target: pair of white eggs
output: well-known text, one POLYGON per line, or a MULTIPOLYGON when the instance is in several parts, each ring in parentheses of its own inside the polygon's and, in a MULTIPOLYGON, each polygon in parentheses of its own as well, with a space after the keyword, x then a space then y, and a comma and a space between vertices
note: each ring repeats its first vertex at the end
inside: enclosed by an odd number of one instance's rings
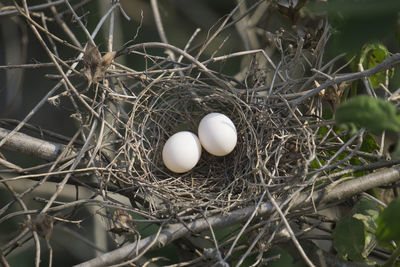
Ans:
POLYGON ((201 119, 198 129, 198 138, 194 133, 187 131, 183 131, 176 133, 169 138, 163 147, 162 158, 165 166, 170 170, 176 173, 180 173, 187 172, 195 166, 201 157, 202 145, 206 151, 216 156, 223 156, 228 154, 235 148, 237 141, 237 133, 236 128, 232 121, 225 115, 220 113, 210 113, 201 119))

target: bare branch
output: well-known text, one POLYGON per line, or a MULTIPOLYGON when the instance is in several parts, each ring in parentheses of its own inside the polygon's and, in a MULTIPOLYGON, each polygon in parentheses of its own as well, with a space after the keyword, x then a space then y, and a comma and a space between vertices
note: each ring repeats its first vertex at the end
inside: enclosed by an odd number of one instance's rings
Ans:
POLYGON ((370 69, 365 70, 360 72, 342 75, 338 75, 331 80, 317 87, 306 94, 294 100, 289 102, 291 105, 295 106, 301 103, 305 100, 317 94, 317 93, 330 86, 344 82, 352 81, 364 78, 364 77, 368 77, 379 72, 392 68, 399 64, 400 64, 400 53, 396 53, 389 58, 385 60, 381 63, 370 69))
MULTIPOLYGON (((5 149, 38 158, 47 160, 52 161, 56 160, 58 156, 62 153, 66 147, 65 145, 55 143, 32 137, 28 135, 21 133, 17 132, 12 135, 7 140, 2 147, 5 149)), ((3 128, 0 128, 0 141, 12 132, 3 128)))
MULTIPOLYGON (((183 225, 179 223, 167 225, 163 231, 159 234, 155 243, 155 235, 153 235, 115 250, 83 263, 76 265, 76 267, 93 267, 108 266, 133 256, 137 250, 140 251, 148 247, 149 244, 154 243, 153 248, 164 246, 169 243, 186 235, 193 233, 200 233, 208 229, 210 224, 213 229, 219 229, 223 227, 227 227, 244 221, 251 216, 255 208, 255 206, 245 208, 233 211, 224 216, 219 215, 210 217, 206 219, 202 218, 183 225)), ((340 184, 329 190, 324 189, 313 194, 311 199, 308 193, 302 193, 295 201, 292 210, 298 209, 311 208, 313 200, 320 205, 324 204, 341 202, 357 194, 378 186, 384 185, 398 181, 400 178, 400 165, 389 169, 383 170, 354 179, 340 184)), ((274 206, 271 202, 262 203, 258 210, 257 217, 266 217, 276 210, 274 206)), ((282 202, 277 202, 279 206, 282 202)))

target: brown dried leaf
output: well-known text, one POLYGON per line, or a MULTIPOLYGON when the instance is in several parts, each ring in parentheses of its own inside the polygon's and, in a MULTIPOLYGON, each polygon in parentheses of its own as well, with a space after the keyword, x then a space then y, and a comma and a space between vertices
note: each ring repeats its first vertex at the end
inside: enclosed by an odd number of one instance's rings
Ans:
POLYGON ((115 57, 116 52, 112 51, 107 53, 102 57, 97 47, 93 43, 88 43, 86 48, 84 54, 83 58, 84 70, 83 69, 84 74, 91 83, 95 83, 103 79, 105 75, 105 72, 108 68, 112 62, 115 57))
POLYGON ((42 237, 46 240, 49 241, 53 231, 53 223, 54 221, 52 217, 43 214, 39 214, 34 219, 30 220, 29 220, 25 223, 26 227, 32 231, 36 232, 42 237))
MULTIPOLYGON (((341 102, 341 98, 344 92, 348 85, 346 82, 342 82, 339 86, 336 85, 327 87, 327 88, 319 92, 319 94, 322 98, 323 100, 327 102, 331 109, 331 110, 335 110, 335 109, 341 102)), ((317 88, 320 84, 316 81, 315 81, 314 82, 317 88)))
POLYGON ((114 226, 110 231, 119 235, 120 235, 131 233, 135 233, 136 231, 136 226, 135 226, 131 216, 129 213, 123 210, 116 210, 113 215, 113 220, 114 226))

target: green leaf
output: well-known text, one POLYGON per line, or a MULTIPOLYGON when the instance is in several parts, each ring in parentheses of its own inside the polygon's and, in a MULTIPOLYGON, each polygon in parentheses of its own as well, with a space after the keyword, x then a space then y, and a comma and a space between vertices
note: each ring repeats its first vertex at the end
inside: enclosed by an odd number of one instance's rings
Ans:
POLYGON ((365 238, 366 234, 365 227, 363 222, 351 216, 346 216, 337 222, 335 229, 333 231, 333 245, 339 255, 346 259, 358 261, 362 261, 365 259, 363 254, 365 246, 365 238))
POLYGON ((400 239, 400 198, 396 198, 383 210, 377 219, 377 227, 376 236, 377 240, 381 243, 385 243, 391 241, 399 241, 400 239))
POLYGON ((377 228, 376 221, 379 215, 379 208, 378 204, 374 201, 365 197, 361 197, 356 203, 353 208, 351 212, 352 216, 353 217, 363 222, 365 226, 367 231, 374 233, 376 233, 375 232, 377 228))
POLYGON ((375 240, 375 234, 377 226, 376 224, 376 220, 379 214, 379 208, 378 204, 374 201, 368 198, 364 197, 360 197, 353 207, 351 211, 347 217, 351 217, 358 220, 363 223, 364 227, 364 238, 365 236, 363 251, 361 252, 361 256, 364 260, 365 263, 367 258, 370 253, 376 244, 375 240))
POLYGON ((287 251, 277 246, 278 247, 273 247, 266 252, 263 256, 265 258, 272 257, 280 254, 280 258, 273 261, 268 262, 268 266, 271 267, 278 267, 285 266, 292 267, 296 267, 305 266, 300 261, 296 263, 292 262, 294 261, 292 255, 287 251))
MULTIPOLYGON (((361 63, 364 69, 369 69, 379 64, 386 59, 390 57, 389 51, 387 49, 383 44, 377 42, 375 43, 369 43, 363 46, 360 57, 359 63, 361 63)), ((369 78, 374 89, 379 86, 379 83, 385 83, 386 77, 386 73, 387 72, 383 71, 370 76, 369 78)), ((390 69, 388 75, 389 77, 393 77, 394 69, 390 69)))
POLYGON ((366 152, 370 152, 370 153, 374 152, 374 151, 379 149, 379 146, 375 140, 372 136, 368 134, 369 135, 364 136, 363 142, 360 148, 360 150, 366 152))
POLYGON ((394 131, 396 132, 400 130, 400 120, 396 115, 396 108, 390 103, 381 99, 374 98, 366 96, 357 96, 351 98, 342 104, 336 109, 335 118, 336 123, 345 128, 349 128, 354 131, 356 127, 360 128, 364 127, 377 135, 381 134, 384 131, 394 131))

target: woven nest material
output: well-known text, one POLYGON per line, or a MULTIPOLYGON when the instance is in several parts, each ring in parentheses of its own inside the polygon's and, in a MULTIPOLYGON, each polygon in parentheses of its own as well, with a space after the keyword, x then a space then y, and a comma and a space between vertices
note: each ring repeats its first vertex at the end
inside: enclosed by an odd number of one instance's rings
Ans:
POLYGON ((285 102, 283 98, 266 96, 267 92, 252 92, 248 90, 228 90, 197 80, 186 78, 173 78, 169 77, 157 80, 142 90, 133 104, 125 134, 127 142, 123 148, 126 152, 126 160, 130 175, 125 177, 126 187, 131 189, 134 194, 139 193, 150 198, 155 196, 169 203, 176 208, 182 208, 206 205, 228 208, 238 205, 245 205, 247 201, 253 203, 266 186, 278 196, 287 195, 297 188, 292 179, 305 171, 305 164, 315 148, 311 138, 313 130, 304 124, 304 119, 299 119, 285 102), (231 118, 237 129, 238 142, 233 152, 223 157, 216 157, 203 150, 200 161, 191 171, 181 174, 172 173, 162 164, 162 148, 168 138, 176 132, 185 130, 197 133, 198 125, 202 117, 211 112, 220 112, 231 118))

